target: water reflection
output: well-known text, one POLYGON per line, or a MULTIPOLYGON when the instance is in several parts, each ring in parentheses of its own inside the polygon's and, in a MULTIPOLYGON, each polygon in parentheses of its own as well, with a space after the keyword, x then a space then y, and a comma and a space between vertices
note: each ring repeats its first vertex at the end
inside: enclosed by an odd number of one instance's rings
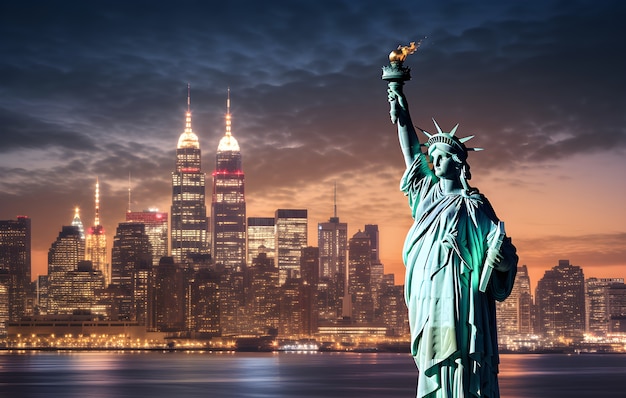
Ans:
MULTIPOLYGON (((0 397, 54 397, 73 398, 89 396, 98 398, 150 396, 155 398, 166 397, 268 397, 279 398, 302 397, 410 397, 415 395, 416 369, 410 356, 405 354, 303 353, 239 353, 123 352, 39 353, 10 354, 5 352, 0 354, 0 397)), ((622 380, 626 374, 626 355, 502 355, 500 381, 502 396, 507 398, 544 397, 564 397, 573 398, 599 395, 611 397, 623 397, 622 380)))

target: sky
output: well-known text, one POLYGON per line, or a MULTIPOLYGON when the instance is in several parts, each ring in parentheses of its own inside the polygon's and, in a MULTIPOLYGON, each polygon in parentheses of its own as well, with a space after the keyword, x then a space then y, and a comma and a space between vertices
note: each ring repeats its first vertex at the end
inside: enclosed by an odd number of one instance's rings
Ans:
POLYGON ((32 220, 33 276, 47 273, 47 252, 63 225, 71 224, 74 207, 79 206, 84 226, 93 225, 95 180, 100 179, 100 215, 111 247, 116 225, 124 220, 130 186, 132 211, 156 207, 169 213, 176 143, 184 128, 188 83, 191 87, 192 130, 199 136, 209 201, 216 148, 225 131, 226 97, 230 87, 233 134, 242 148, 248 217, 272 217, 278 208, 306 208, 309 215, 309 245, 317 246, 316 226, 333 216, 335 183, 337 213, 351 236, 367 224, 378 224, 384 272, 396 274, 396 283, 403 284, 402 243, 412 221, 408 205, 398 186, 405 166, 389 116, 386 86, 380 75, 392 49, 423 39, 420 50, 406 59, 413 78, 404 86, 415 125, 433 132, 433 118, 447 131, 459 122, 458 136, 476 135, 468 145, 486 149, 469 155, 473 184, 490 200, 517 248, 521 264, 529 266, 532 285, 562 258, 583 268, 586 277, 626 277, 626 72, 626 3, 619 1, 396 1, 349 0, 208 2, 202 1, 0 1, 0 220, 27 214, 32 220))

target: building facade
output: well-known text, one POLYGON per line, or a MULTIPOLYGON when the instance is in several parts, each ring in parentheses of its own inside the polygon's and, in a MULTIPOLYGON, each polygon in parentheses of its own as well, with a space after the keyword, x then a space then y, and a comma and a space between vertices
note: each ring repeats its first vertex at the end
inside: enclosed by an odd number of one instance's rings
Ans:
POLYGON ((276 230, 276 241, 275 245, 276 249, 276 261, 279 271, 279 282, 282 286, 288 278, 300 278, 300 257, 302 248, 307 247, 308 227, 308 213, 306 209, 278 209, 275 214, 276 230))
POLYGON ((248 264, 253 264, 253 260, 258 257, 259 253, 264 252, 268 258, 274 259, 275 255, 275 219, 272 217, 248 217, 247 228, 247 249, 248 253, 247 258, 248 264))
POLYGON ((537 321, 537 331, 549 337, 581 338, 585 330, 585 299, 584 274, 580 267, 571 265, 568 260, 559 260, 559 264, 550 270, 546 271, 542 279, 538 281, 536 289, 537 321))
POLYGON ((106 286, 111 282, 110 267, 107 258, 107 243, 105 231, 100 221, 100 198, 99 181, 97 178, 95 189, 95 212, 94 223, 87 231, 86 237, 80 230, 80 225, 74 222, 81 238, 85 241, 84 248, 85 246, 84 259, 92 262, 94 270, 98 270, 102 273, 106 286))
POLYGON ((246 265, 246 208, 244 184, 245 179, 242 167, 242 160, 240 148, 236 139, 231 134, 230 95, 227 100, 226 131, 219 143, 216 156, 215 169, 213 173, 213 188, 211 210, 212 255, 215 263, 224 265, 227 270, 240 270, 246 265))
POLYGON ((208 224, 205 200, 205 175, 201 168, 201 152, 198 137, 192 130, 191 124, 190 98, 188 94, 188 108, 186 114, 185 128, 178 141, 176 153, 175 171, 172 172, 171 240, 171 254, 175 262, 180 263, 190 262, 195 255, 204 255, 209 253, 208 236, 208 224))
POLYGON ((25 216, 18 216, 16 220, 0 220, 0 273, 3 283, 1 282, 6 297, 6 301, 2 300, 2 303, 6 303, 5 316, 0 315, 0 322, 5 317, 11 320, 19 320, 22 316, 26 315, 26 300, 30 292, 31 270, 31 219, 25 216))
POLYGON ((160 258, 168 256, 168 233, 168 212, 160 212, 157 210, 145 210, 141 212, 134 212, 130 211, 126 213, 126 221, 129 222, 142 223, 145 227, 145 232, 148 237, 151 247, 152 265, 156 267, 158 265, 160 258))

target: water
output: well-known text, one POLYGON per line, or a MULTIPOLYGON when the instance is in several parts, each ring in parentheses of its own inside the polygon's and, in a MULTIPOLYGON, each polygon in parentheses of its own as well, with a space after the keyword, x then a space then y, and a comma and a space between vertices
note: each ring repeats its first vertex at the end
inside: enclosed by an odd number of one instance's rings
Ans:
MULTIPOLYGON (((406 354, 309 353, 212 353, 152 352, 30 352, 20 354, 0 352, 0 397, 34 398, 39 397, 71 398, 86 397, 104 398, 115 397, 225 397, 259 398, 316 397, 414 397, 416 370, 410 356, 406 354)), ((542 397, 624 397, 623 385, 626 380, 626 355, 501 355, 500 395, 511 398, 542 397)))

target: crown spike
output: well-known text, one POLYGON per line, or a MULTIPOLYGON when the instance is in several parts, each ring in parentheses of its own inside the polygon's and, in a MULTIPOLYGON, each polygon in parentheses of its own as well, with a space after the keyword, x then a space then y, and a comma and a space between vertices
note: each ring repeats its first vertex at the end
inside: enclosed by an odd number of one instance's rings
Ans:
POLYGON ((474 139, 474 135, 472 135, 467 137, 461 138, 459 138, 459 141, 462 143, 464 143, 472 139, 473 137, 474 139))
POLYGON ((416 127, 424 134, 429 138, 430 138, 433 136, 425 130, 419 127, 415 126, 416 127))
POLYGON ((439 134, 442 134, 443 132, 438 124, 434 118, 432 118, 432 119, 437 130, 439 134))
POLYGON ((450 132, 449 134, 452 136, 454 136, 456 131, 459 126, 458 122, 450 132))

